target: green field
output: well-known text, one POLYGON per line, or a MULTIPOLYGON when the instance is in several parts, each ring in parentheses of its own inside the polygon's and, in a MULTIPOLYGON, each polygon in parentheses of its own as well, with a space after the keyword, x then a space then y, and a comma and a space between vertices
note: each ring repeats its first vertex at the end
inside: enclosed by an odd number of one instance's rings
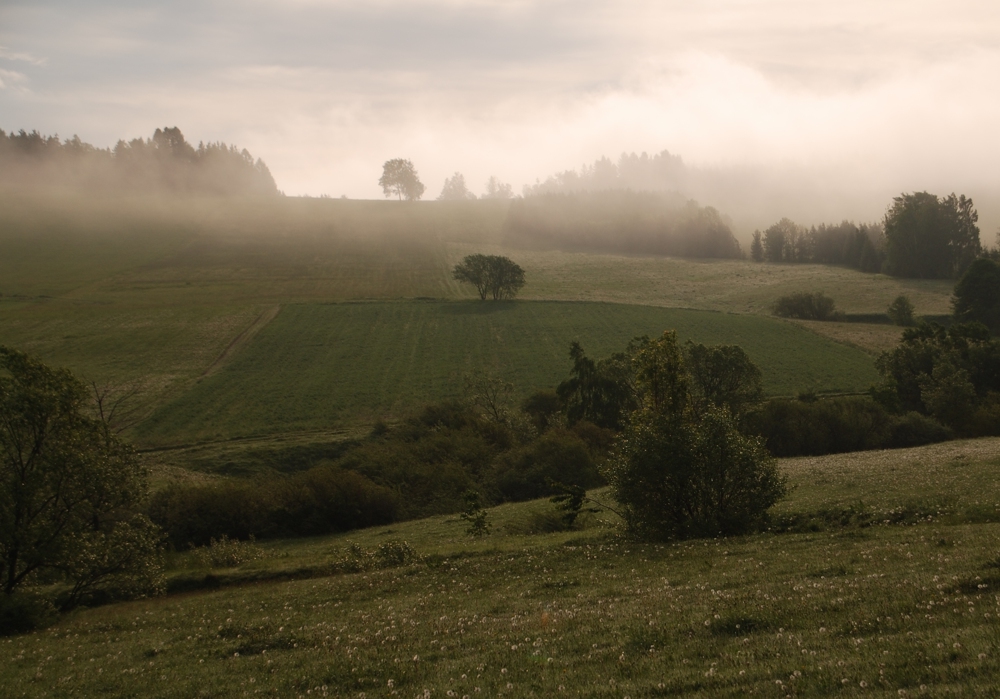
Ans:
POLYGON ((594 516, 577 532, 525 534, 551 505, 543 500, 491 509, 494 533, 481 540, 470 539, 458 517, 440 517, 321 539, 274 542, 262 546, 265 557, 236 568, 207 570, 186 553, 171 560, 174 584, 201 582, 211 572, 216 582, 252 584, 78 611, 44 632, 0 640, 0 679, 6 696, 227 697, 561 696, 611 698, 631 697, 854 696, 901 697, 994 696, 1000 683, 998 536, 1000 532, 1000 439, 984 439, 909 450, 782 461, 792 489, 778 516, 814 514, 852 504, 853 512, 870 514, 869 522, 828 523, 813 531, 658 545, 630 543, 617 538, 612 515, 594 516), (351 557, 349 541, 370 552, 389 541, 408 541, 423 561, 350 574, 331 574, 351 557))
POLYGON ((143 443, 155 444, 303 431, 319 431, 383 417, 399 417, 427 402, 461 395, 464 374, 485 368, 514 383, 519 396, 554 386, 569 375, 569 343, 577 339, 592 356, 601 357, 623 349, 630 338, 640 335, 658 336, 666 329, 676 329, 681 338, 708 344, 740 344, 762 369, 766 390, 775 396, 807 391, 862 391, 878 379, 870 357, 861 351, 826 340, 795 325, 765 317, 616 304, 540 302, 490 303, 467 301, 288 305, 239 353, 219 371, 155 413, 138 431, 143 443))

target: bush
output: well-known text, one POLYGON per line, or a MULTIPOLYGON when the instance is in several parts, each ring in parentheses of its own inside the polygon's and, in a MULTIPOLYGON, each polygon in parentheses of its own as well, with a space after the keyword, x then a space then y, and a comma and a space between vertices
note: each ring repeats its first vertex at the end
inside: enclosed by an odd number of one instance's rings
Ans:
POLYGON ((952 430, 933 419, 915 412, 910 412, 894 418, 890 428, 888 440, 885 446, 889 448, 905 448, 946 441, 955 438, 952 430))
POLYGON ((344 554, 335 563, 333 567, 337 571, 346 573, 363 572, 398 567, 420 562, 422 558, 418 553, 408 542, 400 540, 391 540, 382 543, 371 549, 367 549, 353 542, 349 544, 344 554))
POLYGON ((665 539, 738 534, 751 531, 766 522, 768 509, 784 495, 785 483, 759 439, 741 435, 727 407, 708 404, 696 412, 681 349, 672 330, 655 340, 644 340, 635 350, 633 362, 637 401, 642 407, 632 412, 607 468, 607 477, 629 533, 644 539, 665 539))
POLYGON ((604 484, 587 444, 573 431, 562 429, 551 429, 529 445, 501 454, 490 468, 489 485, 500 499, 508 501, 521 501, 547 496, 555 493, 550 483, 555 482, 590 488, 604 484))
POLYGON ((761 436, 769 452, 776 457, 811 456, 867 450, 916 446, 948 440, 954 436, 951 431, 933 419, 912 412, 901 416, 892 414, 884 407, 870 398, 862 396, 850 396, 811 400, 773 399, 745 417, 744 430, 761 436))
POLYGON ((778 473, 775 463, 759 441, 738 432, 726 410, 711 409, 697 422, 656 415, 637 415, 623 433, 608 473, 615 497, 621 505, 626 527, 632 534, 649 539, 664 539, 743 534, 759 528, 767 521, 767 510, 785 494, 785 481, 778 473))
POLYGON ((26 591, 21 591, 9 595, 0 593, 0 636, 7 636, 29 632, 45 628, 55 622, 58 615, 56 608, 46 599, 26 591))
POLYGON ((836 319, 840 314, 836 313, 834 301, 820 292, 814 293, 803 292, 784 296, 778 299, 774 306, 774 313, 782 317, 824 321, 836 319))
POLYGON ((156 494, 149 505, 150 518, 161 526, 175 546, 210 545, 213 539, 245 540, 254 537, 259 538, 313 536, 388 523, 397 520, 399 509, 398 496, 389 489, 379 486, 359 474, 330 467, 318 467, 292 476, 247 483, 229 482, 207 486, 174 486, 156 494))

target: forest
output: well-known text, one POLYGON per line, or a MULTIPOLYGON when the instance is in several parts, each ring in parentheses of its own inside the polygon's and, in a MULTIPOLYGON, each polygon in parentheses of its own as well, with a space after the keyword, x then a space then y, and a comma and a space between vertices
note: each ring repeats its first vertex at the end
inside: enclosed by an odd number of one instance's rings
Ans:
POLYGON ((151 138, 119 140, 113 148, 98 148, 82 141, 76 136, 61 141, 57 135, 45 136, 36 131, 0 132, 0 188, 10 191, 31 192, 78 192, 107 195, 138 195, 173 194, 224 196, 273 196, 278 194, 277 186, 265 163, 244 149, 222 143, 199 143, 196 148, 186 141, 178 127, 156 128, 151 138))

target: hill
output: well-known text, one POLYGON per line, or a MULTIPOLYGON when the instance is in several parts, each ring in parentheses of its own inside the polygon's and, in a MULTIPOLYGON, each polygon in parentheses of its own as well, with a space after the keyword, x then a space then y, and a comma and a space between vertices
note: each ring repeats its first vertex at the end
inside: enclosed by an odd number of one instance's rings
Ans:
POLYGON ((993 475, 1000 456, 1000 439, 985 439, 894 452, 782 461, 793 489, 776 514, 775 532, 732 539, 652 545, 617 539, 613 515, 595 516, 577 531, 542 533, 551 505, 544 501, 503 506, 490 511, 495 533, 481 540, 469 538, 458 517, 440 517, 321 539, 277 542, 254 548, 264 557, 232 567, 210 567, 191 552, 172 558, 171 585, 185 594, 79 611, 45 632, 9 639, 0 645, 0 675, 10 696, 245 696, 447 696, 736 697, 754 693, 768 695, 991 696, 1000 680, 995 634, 998 585, 995 542, 1000 526, 1000 491, 993 475))
POLYGON ((677 329, 681 338, 709 344, 739 344, 763 370, 766 391, 779 396, 808 391, 863 391, 877 379, 871 358, 860 351, 823 339, 792 324, 762 317, 614 304, 537 302, 489 303, 472 301, 288 305, 224 367, 151 416, 136 433, 145 444, 318 430, 385 417, 399 417, 427 402, 461 396, 464 374, 487 369, 515 384, 519 398, 539 389, 552 388, 569 374, 568 344, 577 339, 595 357, 621 350, 636 335, 658 336, 667 328, 677 329))

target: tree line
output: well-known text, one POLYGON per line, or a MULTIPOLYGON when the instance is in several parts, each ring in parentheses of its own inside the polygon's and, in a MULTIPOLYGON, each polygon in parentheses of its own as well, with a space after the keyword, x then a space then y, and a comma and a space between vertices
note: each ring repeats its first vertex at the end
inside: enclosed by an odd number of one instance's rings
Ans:
POLYGON ((758 262, 812 263, 842 265, 872 273, 881 272, 895 277, 941 279, 960 277, 978 256, 989 253, 981 244, 977 212, 970 197, 953 194, 943 197, 925 192, 898 195, 880 223, 856 225, 848 220, 836 225, 822 225, 808 229, 784 218, 763 231, 755 231, 750 249, 751 259, 758 262))
POLYGON ((712 207, 704 207, 677 195, 621 190, 608 190, 567 194, 559 193, 530 196, 512 201, 503 225, 504 240, 510 244, 532 247, 547 247, 566 250, 614 253, 649 254, 704 258, 741 258, 743 253, 726 219, 712 207))
POLYGON ((75 137, 61 141, 58 136, 43 136, 36 131, 0 132, 0 187, 22 191, 79 191, 91 193, 122 193, 159 194, 164 193, 271 196, 279 193, 270 171, 262 160, 256 159, 246 150, 222 143, 199 143, 197 147, 192 146, 177 127, 158 128, 149 139, 119 140, 113 148, 98 148, 75 137))

